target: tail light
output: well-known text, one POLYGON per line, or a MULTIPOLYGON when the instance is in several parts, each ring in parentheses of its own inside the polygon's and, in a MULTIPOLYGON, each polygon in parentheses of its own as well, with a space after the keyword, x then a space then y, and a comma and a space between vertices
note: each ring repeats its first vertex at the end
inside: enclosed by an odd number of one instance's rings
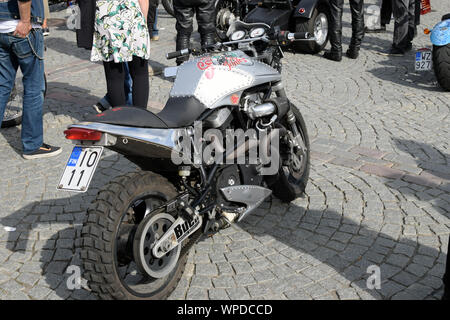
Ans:
POLYGON ((76 128, 71 128, 69 129, 64 131, 64 133, 66 137, 66 139, 73 140, 81 140, 98 141, 100 140, 102 136, 102 132, 97 131, 88 129, 76 128))

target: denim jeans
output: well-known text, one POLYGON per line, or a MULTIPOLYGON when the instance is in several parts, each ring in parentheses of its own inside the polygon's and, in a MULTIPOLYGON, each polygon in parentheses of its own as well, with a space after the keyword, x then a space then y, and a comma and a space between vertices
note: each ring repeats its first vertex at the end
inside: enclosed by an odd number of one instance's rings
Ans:
MULTIPOLYGON (((128 64, 126 63, 124 64, 125 72, 125 79, 124 86, 126 98, 126 103, 131 106, 133 105, 132 96, 132 79, 129 70, 128 64)), ((107 108, 111 107, 110 100, 108 96, 108 94, 106 94, 100 101, 100 102, 103 106, 107 108)))
POLYGON ((154 36, 158 36, 159 32, 159 29, 157 28, 158 14, 158 8, 156 8, 155 19, 152 30, 152 35, 151 33, 152 38, 154 36))
POLYGON ((43 143, 43 108, 45 84, 44 81, 44 63, 43 59, 44 47, 42 29, 33 29, 26 38, 22 38, 14 36, 10 33, 0 33, 0 124, 3 119, 5 108, 10 96, 11 91, 14 85, 17 71, 20 66, 23 76, 23 86, 24 90, 23 103, 23 115, 21 135, 22 145, 24 154, 28 154, 33 152, 41 147, 43 143))

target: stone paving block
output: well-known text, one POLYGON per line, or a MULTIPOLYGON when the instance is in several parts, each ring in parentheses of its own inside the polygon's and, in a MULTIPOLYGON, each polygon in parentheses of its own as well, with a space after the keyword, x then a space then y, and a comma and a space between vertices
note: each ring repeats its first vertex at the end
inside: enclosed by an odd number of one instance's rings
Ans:
POLYGON ((244 261, 238 261, 240 262, 235 262, 231 264, 236 274, 240 274, 251 273, 253 270, 251 266, 248 262, 244 261))
POLYGON ((211 285, 211 280, 209 277, 205 276, 198 275, 194 275, 191 280, 190 286, 192 287, 207 288, 211 288, 212 284, 211 285))
POLYGON ((229 300, 228 293, 227 295, 226 290, 222 289, 211 288, 213 289, 209 289, 208 292, 209 299, 216 300, 229 300))
POLYGON ((236 284, 232 276, 220 276, 216 278, 212 278, 212 282, 215 288, 232 288, 236 286, 236 284))
POLYGON ((340 300, 355 300, 359 299, 359 297, 355 289, 351 288, 343 288, 337 290, 337 294, 340 300))
POLYGON ((236 288, 232 288, 226 289, 226 291, 231 300, 243 300, 248 299, 250 298, 250 294, 248 292, 246 288, 242 287, 238 287, 236 288))
POLYGON ((200 263, 202 264, 196 264, 195 267, 195 273, 198 275, 210 276, 214 276, 218 275, 217 265, 211 263, 207 264, 200 263))

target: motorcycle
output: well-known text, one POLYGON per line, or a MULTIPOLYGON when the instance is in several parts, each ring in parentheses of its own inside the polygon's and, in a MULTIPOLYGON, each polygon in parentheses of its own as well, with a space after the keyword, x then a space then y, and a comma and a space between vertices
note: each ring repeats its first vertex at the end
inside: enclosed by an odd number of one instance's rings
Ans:
POLYGON ((177 67, 166 68, 164 75, 175 78, 166 106, 157 114, 136 107, 117 107, 95 116, 83 123, 70 125, 64 133, 75 145, 58 186, 58 190, 86 191, 104 148, 118 152, 138 166, 141 170, 115 178, 100 190, 88 210, 77 245, 81 250, 84 276, 93 292, 103 299, 165 299, 175 289, 183 273, 189 251, 202 235, 211 235, 245 218, 272 194, 286 203, 302 195, 309 177, 309 141, 305 122, 299 110, 290 101, 284 89, 280 73, 270 65, 281 65, 281 54, 271 57, 271 53, 281 51, 280 46, 295 40, 308 41, 312 38, 308 33, 292 33, 281 31, 264 24, 247 24, 236 20, 229 29, 229 41, 198 49, 188 49, 166 54, 169 59, 191 54, 195 57, 177 67))
POLYGON ((273 27, 277 26, 284 30, 289 30, 292 32, 307 32, 314 35, 314 41, 299 41, 293 43, 293 49, 297 52, 313 54, 318 53, 323 50, 328 41, 328 36, 330 8, 328 0, 266 0, 260 1, 252 0, 238 1, 235 3, 242 3, 238 6, 230 6, 219 11, 216 18, 217 21, 216 26, 219 37, 221 31, 226 29, 228 23, 238 19, 248 23, 265 23, 273 27))
MULTIPOLYGON (((216 33, 219 39, 223 40, 231 23, 238 20, 250 23, 265 23, 271 26, 277 25, 283 30, 289 30, 292 32, 308 32, 314 35, 316 41, 302 42, 294 42, 293 47, 296 52, 308 53, 313 54, 321 52, 327 44, 328 38, 330 7, 328 0, 252 0, 216 0, 215 4, 216 26, 216 33)), ((163 5, 167 12, 174 17, 172 0, 163 0, 163 5)))
POLYGON ((433 45, 432 55, 433 59, 433 68, 438 82, 443 89, 450 92, 450 14, 447 14, 442 17, 442 21, 435 26, 431 32, 430 38, 433 45))

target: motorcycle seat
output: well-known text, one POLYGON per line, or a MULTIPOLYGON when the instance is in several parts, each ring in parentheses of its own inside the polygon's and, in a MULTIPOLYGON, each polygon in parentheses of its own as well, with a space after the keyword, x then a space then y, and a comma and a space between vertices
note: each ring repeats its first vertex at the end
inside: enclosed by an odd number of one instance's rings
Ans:
POLYGON ((193 124, 198 118, 207 108, 194 97, 170 97, 162 111, 157 114, 142 108, 128 106, 116 107, 94 116, 86 121, 133 127, 148 128, 176 128, 185 127, 193 124))
POLYGON ((113 108, 91 117, 88 121, 110 124, 117 125, 133 127, 150 128, 168 128, 167 124, 155 114, 149 111, 142 108, 127 106, 113 108))

